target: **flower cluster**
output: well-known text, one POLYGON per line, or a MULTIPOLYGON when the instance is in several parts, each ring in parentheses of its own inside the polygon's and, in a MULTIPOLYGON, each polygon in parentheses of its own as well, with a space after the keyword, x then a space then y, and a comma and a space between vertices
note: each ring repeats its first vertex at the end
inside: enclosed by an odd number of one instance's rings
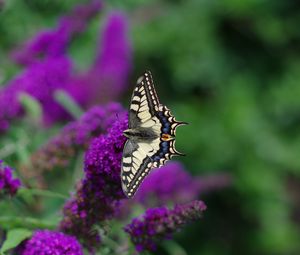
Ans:
POLYGON ((26 241, 25 246, 22 250, 21 254, 24 255, 64 255, 83 255, 83 251, 81 246, 75 237, 70 236, 64 234, 60 232, 45 230, 36 230, 30 240, 26 241))
POLYGON ((62 129, 59 134, 51 139, 41 148, 33 154, 32 153, 30 164, 19 169, 27 180, 32 179, 37 180, 40 185, 44 185, 43 176, 44 172, 59 168, 67 167, 71 159, 75 157, 78 153, 80 151, 87 148, 91 139, 99 135, 108 129, 119 115, 122 115, 124 111, 120 104, 116 103, 111 103, 105 106, 97 106, 93 107, 82 116, 79 120, 71 122, 62 129))
MULTIPOLYGON (((102 0, 91 0, 87 3, 73 9, 70 14, 63 16, 55 28, 43 31, 11 54, 12 59, 24 68, 22 72, 0 89, 0 133, 8 129, 11 121, 24 114, 24 110, 19 98, 24 93, 30 95, 40 104, 43 112, 43 124, 48 126, 58 121, 71 121, 55 136, 31 155, 29 164, 20 168, 21 173, 26 181, 25 186, 33 187, 31 192, 56 198, 61 196, 53 192, 36 190, 34 188, 46 188, 45 172, 55 169, 67 169, 71 164, 72 160, 78 156, 80 152, 85 151, 83 178, 75 186, 75 190, 65 204, 62 211, 62 218, 56 231, 44 230, 36 230, 31 238, 15 248, 17 253, 23 255, 57 255, 83 255, 82 245, 92 252, 96 251, 100 243, 104 245, 109 238, 104 238, 100 230, 107 221, 118 217, 123 208, 127 209, 136 204, 148 209, 140 218, 135 218, 124 229, 129 235, 138 252, 146 250, 155 250, 157 241, 170 238, 172 234, 189 222, 199 219, 206 207, 202 201, 197 201, 199 193, 219 184, 218 180, 213 178, 208 183, 190 175, 179 163, 171 162, 158 171, 154 170, 141 186, 134 199, 126 200, 122 188, 120 175, 123 149, 126 139, 122 132, 128 128, 128 115, 119 103, 109 103, 104 106, 98 106, 116 99, 125 91, 131 67, 132 55, 131 45, 128 36, 128 22, 124 14, 114 11, 105 16, 94 61, 86 70, 78 72, 67 50, 75 35, 82 33, 85 29, 88 21, 102 9, 102 0), (73 102, 87 112, 80 118, 73 121, 68 111, 55 99, 56 91, 62 91, 70 96, 73 102), (178 204, 172 209, 163 206, 170 205, 178 204)), ((0 197, 6 195, 15 195, 21 184, 20 180, 12 178, 12 169, 0 162, 0 197)), ((120 248, 128 247, 129 239, 123 239, 123 232, 120 248)), ((28 200, 38 204, 40 197, 33 195, 28 200)), ((35 226, 44 226, 43 222, 31 220, 35 226)), ((131 217, 128 209, 125 217, 131 217)), ((52 174, 50 180, 56 180, 52 174)))
POLYGON ((43 107, 44 112, 43 116, 45 124, 51 124, 53 121, 70 117, 67 113, 54 99, 54 92, 58 89, 68 90, 72 71, 72 63, 65 51, 69 44, 72 38, 76 32, 81 32, 78 26, 79 23, 82 29, 85 23, 98 12, 101 6, 99 3, 93 2, 88 5, 76 7, 71 14, 62 18, 57 28, 53 30, 42 32, 36 36, 33 40, 29 41, 24 47, 16 51, 12 55, 16 62, 25 65, 26 69, 20 74, 6 85, 0 92, 0 132, 7 130, 11 121, 22 114, 22 107, 19 101, 19 97, 20 93, 28 93, 40 102, 43 107))
POLYGON ((18 179, 13 177, 12 172, 14 171, 9 166, 5 166, 3 165, 3 161, 0 160, 0 197, 7 195, 8 195, 12 196, 16 194, 21 185, 21 181, 18 179))
POLYGON ((113 100, 117 99, 125 90, 127 87, 129 74, 131 69, 132 55, 131 45, 128 36, 128 25, 126 16, 120 12, 113 12, 108 15, 102 31, 98 45, 99 45, 94 62, 87 71, 84 72, 73 77, 69 88, 70 93, 80 105, 87 106, 102 102, 107 102, 108 99, 113 100))
POLYGON ((43 119, 46 124, 50 124, 54 118, 61 119, 65 118, 69 116, 55 100, 53 96, 54 92, 58 89, 62 89, 66 88, 71 70, 72 65, 71 60, 64 56, 62 56, 51 59, 39 63, 33 64, 3 88, 0 92, 0 130, 6 130, 9 126, 10 121, 22 114, 23 110, 18 97, 23 93, 26 93, 32 96, 39 101, 43 108, 43 119))
POLYGON ((67 50, 74 35, 83 31, 88 20, 97 14, 102 5, 100 1, 92 1, 88 4, 75 8, 71 14, 62 18, 56 28, 39 34, 22 48, 16 51, 12 55, 16 62, 24 65, 25 70, 8 83, 0 91, 0 132, 7 130, 11 121, 23 114, 23 108, 19 100, 20 94, 27 93, 37 100, 41 104, 43 111, 43 123, 48 126, 57 121, 72 119, 70 115, 55 99, 55 92, 61 90, 67 93, 71 97, 81 106, 86 109, 93 105, 110 100, 119 96, 126 89, 128 75, 131 68, 131 48, 127 33, 127 20, 125 16, 118 12, 114 12, 108 15, 107 19, 95 59, 95 62, 84 73, 77 73, 71 58, 67 54, 67 50))
POLYGON ((178 205, 173 209, 169 209, 165 207, 153 208, 147 210, 141 217, 132 219, 132 222, 125 227, 125 231, 130 235, 132 242, 136 245, 136 250, 140 252, 144 250, 148 250, 152 251, 156 249, 156 244, 158 240, 166 239, 170 238, 172 234, 180 229, 181 227, 190 222, 198 219, 202 217, 202 212, 206 209, 206 205, 201 201, 195 201, 182 205, 178 205))
POLYGON ((112 217, 118 207, 119 201, 124 198, 121 186, 120 173, 122 152, 125 140, 125 138, 122 133, 127 127, 127 115, 122 114, 115 122, 106 134, 94 139, 91 144, 86 154, 84 167, 85 175, 82 181, 78 185, 76 193, 66 204, 63 211, 64 215, 63 219, 60 225, 60 230, 74 235, 88 247, 92 248, 99 244, 100 238, 97 232, 94 228, 96 224, 112 217))
POLYGON ((101 97, 105 97, 114 98, 123 92, 127 81, 129 72, 131 68, 131 61, 132 55, 131 48, 128 37, 128 28, 126 18, 121 12, 112 12, 110 15, 102 35, 101 47, 96 57, 94 66, 90 70, 89 75, 96 78, 99 76, 101 84, 101 95, 97 94, 101 97))

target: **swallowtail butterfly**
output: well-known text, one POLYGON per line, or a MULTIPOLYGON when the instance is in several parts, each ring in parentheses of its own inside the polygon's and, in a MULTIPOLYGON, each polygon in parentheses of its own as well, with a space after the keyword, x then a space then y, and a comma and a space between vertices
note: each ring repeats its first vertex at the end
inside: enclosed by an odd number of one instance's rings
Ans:
POLYGON ((127 197, 132 197, 143 180, 152 168, 156 168, 165 164, 167 160, 170 160, 172 156, 179 155, 185 155, 175 150, 175 134, 177 126, 186 124, 188 123, 176 121, 168 108, 160 103, 155 89, 150 71, 146 71, 138 80, 131 99, 131 103, 129 113, 129 128, 123 132, 128 139, 123 150, 121 177, 123 190, 127 197))

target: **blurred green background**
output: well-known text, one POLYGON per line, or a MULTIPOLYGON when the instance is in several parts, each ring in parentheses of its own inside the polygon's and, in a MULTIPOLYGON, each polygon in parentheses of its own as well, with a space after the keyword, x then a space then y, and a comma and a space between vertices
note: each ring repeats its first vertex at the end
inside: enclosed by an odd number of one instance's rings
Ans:
MULTIPOLYGON (((186 153, 186 157, 180 159, 193 174, 202 175, 222 172, 231 174, 233 181, 231 187, 203 195, 202 199, 207 203, 208 209, 205 214, 203 221, 187 228, 177 238, 189 255, 286 254, 300 254, 300 84, 300 2, 289 0, 225 0, 221 1, 207 0, 111 0, 106 3, 106 10, 115 9, 122 9, 129 15, 134 56, 134 67, 130 82, 134 85, 136 79, 147 69, 151 70, 162 102, 167 105, 178 119, 191 124, 178 130, 177 146, 178 150, 186 153)), ((10 0, 5 3, 0 15, 0 83, 4 84, 18 72, 18 68, 9 60, 9 51, 45 27, 54 27, 59 17, 81 1, 39 0, 10 0)), ((87 31, 73 42, 70 51, 79 69, 88 66, 92 59, 101 22, 97 18, 92 21, 87 31)), ((122 97, 123 106, 128 106, 132 85, 127 94, 122 97)))

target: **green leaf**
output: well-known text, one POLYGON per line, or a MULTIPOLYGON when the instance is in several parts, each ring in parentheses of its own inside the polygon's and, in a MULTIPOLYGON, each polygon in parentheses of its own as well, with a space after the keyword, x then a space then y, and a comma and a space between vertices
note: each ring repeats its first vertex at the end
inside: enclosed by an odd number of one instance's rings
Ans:
POLYGON ((5 252, 12 249, 16 247, 23 241, 28 238, 32 235, 32 231, 27 229, 19 228, 17 229, 13 229, 8 231, 6 240, 4 242, 0 250, 0 254, 3 255, 4 255, 5 252))
POLYGON ((62 90, 56 90, 54 94, 54 97, 57 102, 76 119, 78 119, 84 112, 81 108, 68 93, 62 90))

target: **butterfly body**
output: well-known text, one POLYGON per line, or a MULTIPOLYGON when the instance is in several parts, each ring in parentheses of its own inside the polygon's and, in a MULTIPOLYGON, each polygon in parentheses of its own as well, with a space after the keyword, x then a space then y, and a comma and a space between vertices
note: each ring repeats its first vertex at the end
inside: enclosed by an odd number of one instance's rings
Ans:
POLYGON ((177 122, 168 108, 159 102, 153 83, 151 74, 148 70, 143 76, 138 79, 137 84, 132 96, 129 114, 129 120, 128 129, 124 131, 124 135, 128 138, 123 151, 121 177, 123 190, 127 197, 132 197, 143 180, 152 168, 160 167, 166 163, 172 156, 179 155, 184 155, 175 150, 175 134, 177 126, 187 124, 184 122, 177 122))
POLYGON ((159 137, 159 134, 154 130, 147 128, 136 128, 134 129, 128 129, 123 132, 123 133, 127 138, 138 141, 143 140, 151 140, 155 139, 159 137))

